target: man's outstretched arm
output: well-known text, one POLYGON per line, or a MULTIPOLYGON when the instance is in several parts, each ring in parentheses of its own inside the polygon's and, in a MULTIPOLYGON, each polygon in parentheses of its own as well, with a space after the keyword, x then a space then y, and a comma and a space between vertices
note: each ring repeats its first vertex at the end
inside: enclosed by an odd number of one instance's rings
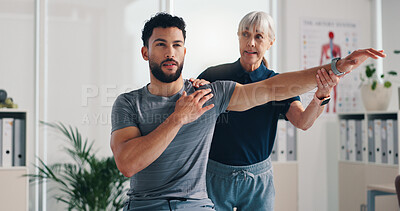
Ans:
MULTIPOLYGON (((238 111, 244 111, 256 106, 264 104, 271 101, 278 101, 290 98, 302 94, 315 88, 317 84, 315 78, 318 69, 322 69, 323 68, 328 71, 331 70, 331 64, 320 66, 304 70, 284 73, 262 81, 245 85, 237 84, 230 100, 227 110, 238 111)), ((337 63, 337 69, 341 72, 349 72, 355 69, 367 59, 370 58, 376 59, 386 56, 381 49, 381 52, 371 48, 369 49, 357 50, 343 59, 339 60, 337 63)))

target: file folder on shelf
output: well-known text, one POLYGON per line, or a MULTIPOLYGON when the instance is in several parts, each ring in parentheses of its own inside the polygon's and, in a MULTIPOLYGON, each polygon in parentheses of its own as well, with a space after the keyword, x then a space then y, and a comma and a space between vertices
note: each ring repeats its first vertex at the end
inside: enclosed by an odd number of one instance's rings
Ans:
POLYGON ((375 143, 374 124, 374 120, 368 120, 368 161, 371 162, 375 162, 375 143))
POLYGON ((278 157, 278 161, 280 162, 287 161, 287 151, 286 153, 287 147, 287 135, 286 120, 280 119, 279 118, 277 127, 278 141, 278 151, 279 149, 278 157))
POLYGON ((2 128, 2 166, 5 167, 11 167, 12 165, 12 153, 13 133, 13 127, 14 119, 12 118, 3 118, 2 128))
POLYGON ((375 163, 380 164, 382 163, 382 144, 381 137, 382 123, 381 119, 375 119, 374 122, 374 129, 375 153, 375 163))
POLYGON ((362 150, 363 152, 362 157, 362 161, 364 162, 368 162, 368 141, 367 128, 366 121, 364 118, 362 121, 362 150))
POLYGON ((362 148, 362 120, 356 120, 355 131, 356 138, 355 147, 355 151, 356 161, 362 161, 362 157, 363 153, 362 148))
POLYGON ((1 117, 0 120, 0 166, 1 168, 3 164, 2 159, 2 153, 3 151, 2 148, 3 150, 2 145, 3 145, 2 138, 2 133, 3 129, 2 127, 3 121, 1 117))
POLYGON ((387 121, 385 120, 381 120, 381 159, 382 163, 386 164, 388 163, 387 150, 387 127, 386 125, 387 121))
POLYGON ((296 146, 297 139, 296 141, 296 127, 293 125, 288 121, 286 121, 287 131, 287 160, 290 161, 294 161, 297 159, 296 146))
POLYGON ((355 150, 356 140, 356 120, 352 119, 349 119, 348 122, 348 151, 347 149, 349 156, 349 161, 356 161, 356 154, 355 150))
POLYGON ((395 159, 394 150, 394 132, 393 123, 393 119, 388 119, 386 120, 387 134, 387 158, 388 162, 386 162, 390 165, 394 165, 394 157, 395 159))
POLYGON ((394 164, 397 165, 398 165, 398 120, 393 120, 393 125, 394 131, 393 129, 394 133, 393 132, 394 136, 394 145, 393 143, 394 149, 394 164))
POLYGON ((347 156, 346 157, 347 152, 347 148, 346 146, 348 134, 347 124, 347 120, 343 119, 341 119, 340 122, 340 160, 346 160, 347 156))
POLYGON ((26 147, 25 132, 25 120, 21 119, 15 119, 14 122, 14 131, 13 150, 13 166, 25 166, 26 159, 25 156, 26 147))

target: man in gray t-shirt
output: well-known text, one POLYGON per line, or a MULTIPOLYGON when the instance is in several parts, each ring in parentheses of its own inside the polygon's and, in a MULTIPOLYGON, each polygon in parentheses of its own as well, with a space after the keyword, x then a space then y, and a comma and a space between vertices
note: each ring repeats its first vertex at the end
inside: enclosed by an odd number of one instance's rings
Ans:
MULTIPOLYGON (((132 199, 141 200, 149 199, 168 198, 204 199, 207 198, 205 187, 205 169, 216 120, 220 113, 226 110, 231 96, 235 87, 236 82, 226 81, 219 81, 201 87, 202 89, 206 88, 210 88, 214 97, 207 101, 205 105, 215 104, 215 106, 206 112, 196 120, 184 125, 180 128, 179 132, 160 156, 152 163, 144 169, 131 177, 131 188, 128 194, 132 199)), ((158 96, 151 94, 146 86, 138 90, 123 94, 118 97, 114 104, 112 114, 112 131, 132 126, 138 128, 143 137, 153 131, 171 115, 174 111, 176 102, 182 95, 184 90, 188 95, 193 94, 196 90, 188 80, 184 80, 184 87, 177 93, 168 97, 158 96)))
MULTIPOLYGON (((213 203, 207 197, 205 180, 206 164, 215 122, 219 114, 226 110, 237 111, 243 111, 270 101, 282 100, 299 95, 316 87, 316 74, 319 69, 331 70, 331 65, 326 65, 296 72, 284 73, 269 79, 255 83, 243 85, 232 82, 215 82, 197 89, 189 82, 183 79, 181 73, 186 50, 184 43, 186 35, 184 22, 182 18, 163 13, 159 13, 146 22, 142 34, 143 46, 141 52, 144 59, 149 62, 150 72, 150 83, 141 89, 120 95, 115 102, 112 111, 112 123, 111 146, 118 169, 126 176, 131 178, 131 185, 128 194, 130 198, 124 206, 124 210, 213 210, 213 203)), ((385 56, 382 52, 371 49, 354 51, 352 54, 332 65, 336 69, 341 72, 349 72, 358 66, 369 57, 376 58, 385 56)), ((254 42, 250 42, 248 46, 251 56, 259 56, 254 42)))

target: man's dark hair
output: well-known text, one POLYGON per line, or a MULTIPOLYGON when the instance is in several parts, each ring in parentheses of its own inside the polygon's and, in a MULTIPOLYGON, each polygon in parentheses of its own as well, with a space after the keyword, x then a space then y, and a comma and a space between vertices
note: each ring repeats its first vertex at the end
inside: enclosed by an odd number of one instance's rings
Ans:
POLYGON ((147 47, 149 43, 148 42, 153 32, 153 29, 158 27, 167 28, 172 27, 176 27, 181 30, 183 34, 184 40, 186 39, 186 33, 185 29, 186 25, 184 21, 181 17, 173 16, 167 13, 158 13, 146 22, 142 31, 142 37, 143 45, 147 47))

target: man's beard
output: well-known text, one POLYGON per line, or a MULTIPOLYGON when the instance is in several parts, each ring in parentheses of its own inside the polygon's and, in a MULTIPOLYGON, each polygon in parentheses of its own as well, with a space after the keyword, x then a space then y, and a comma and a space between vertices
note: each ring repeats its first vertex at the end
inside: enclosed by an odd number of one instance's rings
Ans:
POLYGON ((181 64, 180 64, 176 61, 172 59, 167 59, 165 60, 159 64, 156 63, 150 60, 149 59, 149 63, 150 69, 155 78, 164 83, 170 83, 175 81, 180 77, 183 67, 183 60, 181 64), (170 75, 165 74, 162 70, 162 66, 164 62, 169 62, 167 61, 171 61, 175 62, 178 68, 174 74, 168 74, 170 75))

